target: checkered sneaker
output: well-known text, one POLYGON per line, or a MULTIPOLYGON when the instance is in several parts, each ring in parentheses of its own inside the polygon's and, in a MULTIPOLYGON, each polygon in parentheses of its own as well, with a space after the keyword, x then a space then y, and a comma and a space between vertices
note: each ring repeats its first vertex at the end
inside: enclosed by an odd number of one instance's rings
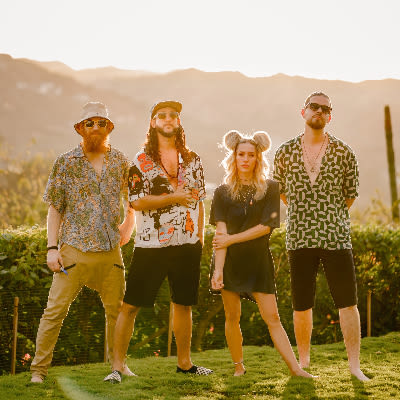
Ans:
POLYGON ((184 370, 179 367, 178 366, 176 372, 181 373, 197 375, 209 375, 213 373, 213 370, 204 367, 193 365, 190 369, 186 370, 184 370))
POLYGON ((121 383, 122 379, 122 375, 119 371, 115 370, 113 372, 104 378, 105 383, 106 382, 109 382, 113 384, 117 384, 121 383))

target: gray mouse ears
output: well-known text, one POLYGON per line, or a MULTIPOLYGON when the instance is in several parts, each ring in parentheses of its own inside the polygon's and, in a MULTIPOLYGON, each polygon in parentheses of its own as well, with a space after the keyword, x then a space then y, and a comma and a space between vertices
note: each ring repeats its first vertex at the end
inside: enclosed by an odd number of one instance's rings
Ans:
POLYGON ((268 151, 271 146, 271 141, 270 137, 268 133, 264 131, 257 131, 253 133, 253 134, 249 136, 241 134, 238 130, 231 130, 224 135, 223 140, 223 145, 227 150, 231 151, 235 151, 239 143, 248 142, 255 144, 261 152, 268 151))

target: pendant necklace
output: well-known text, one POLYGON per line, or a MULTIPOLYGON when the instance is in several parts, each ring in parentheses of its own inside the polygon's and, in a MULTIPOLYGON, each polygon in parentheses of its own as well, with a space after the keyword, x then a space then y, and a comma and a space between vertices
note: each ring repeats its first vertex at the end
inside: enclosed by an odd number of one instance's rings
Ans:
POLYGON ((316 157, 315 156, 313 163, 311 160, 307 152, 306 147, 304 140, 304 135, 303 133, 302 142, 304 153, 309 164, 311 166, 310 170, 313 174, 316 170, 316 164, 322 150, 325 144, 325 143, 327 136, 325 135, 323 141, 316 157))
POLYGON ((249 208, 253 205, 254 191, 253 187, 249 185, 242 185, 240 196, 240 201, 245 204, 244 205, 244 212, 246 216, 249 208))

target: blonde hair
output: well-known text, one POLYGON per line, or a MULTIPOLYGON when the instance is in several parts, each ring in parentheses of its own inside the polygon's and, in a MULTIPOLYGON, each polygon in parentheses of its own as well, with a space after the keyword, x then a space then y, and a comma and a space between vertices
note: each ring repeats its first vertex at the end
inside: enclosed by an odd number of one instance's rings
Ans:
POLYGON ((241 185, 238 173, 236 161, 236 157, 238 145, 242 143, 249 143, 255 146, 256 152, 256 164, 253 173, 252 180, 252 184, 256 189, 255 200, 259 200, 264 196, 267 189, 267 180, 269 173, 270 166, 263 152, 268 152, 271 146, 271 139, 267 132, 261 131, 257 131, 251 136, 245 136, 235 130, 231 130, 224 135, 223 140, 223 145, 227 152, 222 164, 225 169, 224 183, 228 185, 232 199, 238 199, 241 185))

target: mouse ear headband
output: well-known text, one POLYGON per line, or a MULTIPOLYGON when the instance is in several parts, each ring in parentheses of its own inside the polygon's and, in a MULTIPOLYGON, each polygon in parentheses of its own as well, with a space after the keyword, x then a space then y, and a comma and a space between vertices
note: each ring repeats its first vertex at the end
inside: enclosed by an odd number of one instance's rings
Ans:
POLYGON ((235 130, 231 130, 224 135, 223 140, 223 144, 226 149, 230 151, 235 151, 239 143, 245 142, 250 141, 248 142, 253 142, 258 147, 259 151, 263 152, 269 150, 271 146, 271 141, 270 137, 267 132, 261 131, 254 132, 252 136, 248 137, 244 136, 239 132, 235 130))
POLYGON ((256 144, 259 148, 261 152, 268 151, 270 150, 271 146, 271 139, 268 133, 264 131, 257 131, 253 133, 252 139, 256 144))

